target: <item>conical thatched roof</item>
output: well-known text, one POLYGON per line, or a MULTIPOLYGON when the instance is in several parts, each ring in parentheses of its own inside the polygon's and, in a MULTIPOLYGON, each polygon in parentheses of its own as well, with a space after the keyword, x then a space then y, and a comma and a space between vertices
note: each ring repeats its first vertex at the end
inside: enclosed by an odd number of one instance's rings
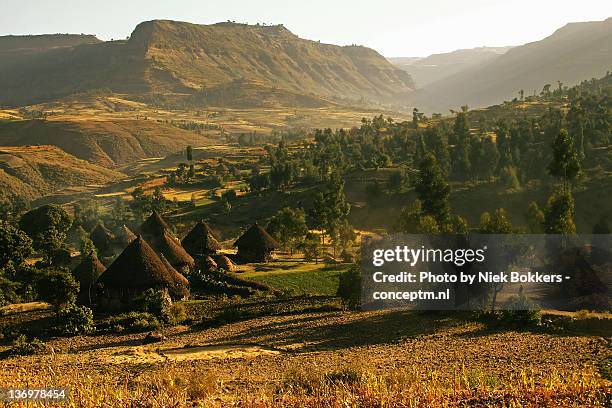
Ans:
POLYGON ((168 231, 170 230, 168 225, 158 213, 154 210, 150 216, 144 221, 140 228, 142 234, 150 238, 151 237, 161 236, 164 231, 168 231))
POLYGON ((189 294, 189 290, 187 289, 189 285, 189 281, 180 273, 174 269, 162 254, 160 257, 161 260, 171 273, 173 281, 173 286, 169 288, 171 295, 176 298, 186 298, 189 294))
POLYGON ((72 272, 79 282, 81 286, 81 289, 88 287, 94 283, 98 278, 104 272, 106 268, 99 260, 97 256, 93 252, 83 258, 81 262, 76 266, 72 272))
POLYGON ((166 262, 162 261, 149 244, 139 235, 118 257, 100 277, 98 282, 109 288, 139 289, 164 287, 171 288, 175 286, 177 281, 176 270, 168 268, 166 262))
POLYGON ((235 270, 235 266, 234 264, 227 256, 223 255, 218 255, 215 259, 218 268, 222 269, 228 272, 231 272, 235 270))
POLYGON ((255 223, 240 237, 234 242, 234 246, 239 247, 251 248, 256 249, 273 250, 279 247, 279 246, 275 239, 271 236, 261 227, 256 223, 255 223))
POLYGON ((193 257, 198 257, 216 253, 221 247, 207 223, 199 221, 183 239, 181 243, 184 249, 193 257))
POLYGON ((182 268, 184 265, 192 269, 195 265, 195 261, 180 244, 168 231, 164 231, 161 235, 155 237, 151 240, 151 244, 154 249, 168 260, 168 262, 176 268, 182 268))
POLYGON ((126 246, 128 245, 138 237, 127 227, 128 226, 123 225, 115 236, 115 243, 122 246, 126 246))
POLYGON ((205 271, 212 272, 217 270, 217 263, 209 256, 207 256, 204 261, 204 267, 205 271))
POLYGON ((102 224, 98 223, 90 233, 90 238, 94 244, 98 249, 106 249, 113 241, 115 237, 114 237, 113 233, 102 224))

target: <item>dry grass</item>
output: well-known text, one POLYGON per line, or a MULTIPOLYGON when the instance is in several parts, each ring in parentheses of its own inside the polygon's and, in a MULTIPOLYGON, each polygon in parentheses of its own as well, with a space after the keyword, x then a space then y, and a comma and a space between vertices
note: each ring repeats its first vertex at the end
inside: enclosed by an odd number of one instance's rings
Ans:
POLYGON ((24 368, 14 371, 7 380, 5 373, 0 380, 1 386, 42 387, 57 383, 69 388, 71 397, 70 407, 167 407, 204 406, 283 407, 291 406, 308 407, 405 407, 432 406, 480 406, 529 407, 533 406, 568 407, 604 407, 610 387, 596 372, 586 370, 567 374, 551 372, 522 371, 517 375, 507 379, 501 379, 493 375, 459 366, 448 372, 424 371, 418 365, 404 367, 382 376, 363 367, 345 366, 328 372, 312 367, 293 367, 264 384, 251 382, 247 377, 241 382, 227 384, 212 371, 203 367, 187 368, 179 365, 165 364, 163 369, 118 375, 108 372, 93 373, 77 370, 70 372, 49 365, 38 367, 36 373, 24 368))
POLYGON ((565 335, 525 332, 490 332, 483 325, 452 314, 417 314, 399 311, 349 313, 345 312, 308 313, 260 317, 206 329, 184 326, 166 330, 167 339, 159 343, 142 345, 145 334, 99 335, 52 339, 47 342, 48 354, 35 356, 11 357, 0 361, 0 387, 70 387, 73 407, 169 407, 202 406, 281 407, 342 407, 503 406, 604 407, 610 394, 611 382, 599 374, 596 367, 610 355, 609 339, 590 335, 565 335))

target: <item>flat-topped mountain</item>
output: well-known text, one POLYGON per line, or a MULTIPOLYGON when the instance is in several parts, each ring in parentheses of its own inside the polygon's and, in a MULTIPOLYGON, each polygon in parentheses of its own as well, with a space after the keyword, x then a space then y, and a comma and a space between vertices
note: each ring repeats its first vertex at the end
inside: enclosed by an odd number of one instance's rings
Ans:
MULTIPOLYGON (((269 26, 222 23, 211 25, 199 25, 175 21, 158 20, 140 23, 128 40, 86 44, 80 43, 70 47, 50 49, 29 59, 27 64, 9 64, 0 68, 0 105, 23 105, 62 97, 73 93, 104 88, 117 92, 155 100, 171 96, 170 100, 176 100, 177 95, 194 104, 207 105, 209 95, 222 104, 225 90, 231 94, 241 82, 260 88, 265 95, 281 90, 290 94, 339 99, 365 99, 377 102, 397 102, 413 89, 413 83, 409 74, 394 66, 374 50, 359 46, 337 46, 301 39, 282 26, 269 26)), ((291 98, 289 103, 299 104, 299 98, 291 98)))

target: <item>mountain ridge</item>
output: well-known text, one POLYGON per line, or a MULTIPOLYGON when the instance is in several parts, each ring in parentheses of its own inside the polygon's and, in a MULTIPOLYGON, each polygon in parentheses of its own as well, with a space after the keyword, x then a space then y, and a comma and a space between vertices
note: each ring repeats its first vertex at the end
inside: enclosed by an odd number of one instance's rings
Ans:
POLYGON ((495 104, 517 97, 522 88, 526 95, 540 91, 545 84, 557 85, 557 80, 566 85, 574 85, 586 79, 602 77, 612 66, 612 18, 601 21, 578 23, 570 23, 556 30, 544 39, 513 48, 504 54, 482 65, 458 73, 430 84, 417 94, 413 95, 412 102, 425 110, 434 111, 441 111, 467 104, 472 107, 482 107, 495 104))
POLYGON ((262 88, 271 87, 305 95, 332 98, 366 99, 378 103, 392 103, 403 100, 414 87, 413 81, 408 74, 394 66, 376 51, 360 46, 337 46, 299 38, 283 26, 267 26, 226 23, 203 25, 167 20, 154 20, 138 23, 128 40, 76 45, 69 49, 57 49, 38 55, 25 66, 18 64, 0 70, 0 104, 11 106, 42 102, 93 89, 107 88, 119 93, 142 95, 184 94, 190 96, 212 89, 223 89, 236 80, 263 84, 262 88))

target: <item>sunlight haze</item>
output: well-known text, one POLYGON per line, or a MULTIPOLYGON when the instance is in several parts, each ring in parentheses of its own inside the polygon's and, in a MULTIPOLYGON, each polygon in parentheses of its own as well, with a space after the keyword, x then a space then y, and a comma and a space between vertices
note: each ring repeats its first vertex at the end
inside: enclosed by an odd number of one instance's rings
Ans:
POLYGON ((18 34, 83 33, 94 34, 103 40, 122 39, 129 35, 139 22, 155 19, 168 19, 207 24, 230 20, 249 23, 283 24, 299 37, 340 45, 359 44, 373 48, 388 57, 420 56, 472 47, 517 45, 541 39, 569 22, 603 20, 612 15, 612 2, 604 0, 587 0, 579 2, 543 0, 539 1, 468 0, 460 2, 451 0, 413 1, 390 0, 372 1, 351 0, 290 2, 279 0, 261 0, 257 2, 240 0, 208 1, 185 0, 169 1, 123 1, 111 0, 101 3, 95 9, 92 3, 73 0, 48 1, 40 0, 24 1, 4 0, 0 20, 0 35, 18 34))

